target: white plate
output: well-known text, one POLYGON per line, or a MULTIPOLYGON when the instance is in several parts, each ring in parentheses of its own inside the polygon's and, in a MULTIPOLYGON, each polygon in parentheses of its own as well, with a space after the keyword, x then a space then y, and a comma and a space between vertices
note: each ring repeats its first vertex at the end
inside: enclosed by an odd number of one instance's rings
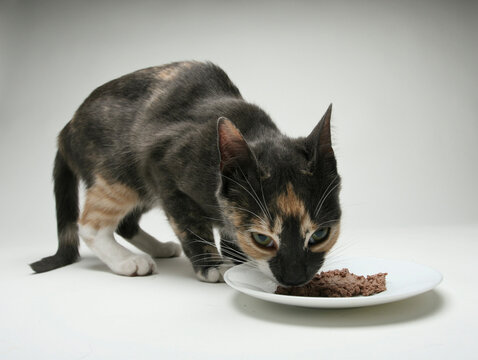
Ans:
POLYGON ((347 268, 353 273, 359 275, 367 275, 382 272, 387 272, 386 282, 387 290, 381 293, 370 296, 361 296, 345 298, 307 297, 274 294, 277 284, 257 269, 248 264, 242 264, 229 269, 224 276, 225 282, 234 289, 251 296, 268 301, 290 305, 321 308, 344 308, 370 306, 392 302, 408 298, 431 290, 441 282, 443 277, 439 272, 429 267, 408 261, 390 260, 374 258, 350 258, 335 262, 330 266, 325 265, 320 271, 347 268))

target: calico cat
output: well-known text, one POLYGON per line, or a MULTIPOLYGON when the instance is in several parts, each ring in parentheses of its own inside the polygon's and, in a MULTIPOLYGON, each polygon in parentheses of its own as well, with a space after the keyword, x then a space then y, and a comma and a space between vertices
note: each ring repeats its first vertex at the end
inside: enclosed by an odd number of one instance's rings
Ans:
POLYGON ((56 254, 31 264, 34 272, 44 272, 73 263, 78 258, 79 235, 97 256, 115 273, 130 276, 151 274, 157 270, 153 258, 180 256, 181 248, 176 242, 160 242, 140 228, 139 223, 142 214, 154 207, 162 207, 200 281, 221 282, 223 273, 231 264, 248 261, 283 285, 300 285, 309 281, 323 264, 324 258, 339 236, 341 212, 339 201, 340 181, 330 135, 331 105, 308 137, 292 139, 282 134, 266 113, 257 106, 246 102, 223 70, 213 64, 190 61, 143 69, 111 81, 93 91, 76 112, 73 118, 60 132, 53 173, 59 245, 56 254), (147 254, 135 254, 118 243, 113 236, 115 232, 147 254), (86 185, 85 205, 80 215, 78 204, 78 186, 81 179, 86 185), (220 233, 221 253, 215 246, 213 227, 220 233))

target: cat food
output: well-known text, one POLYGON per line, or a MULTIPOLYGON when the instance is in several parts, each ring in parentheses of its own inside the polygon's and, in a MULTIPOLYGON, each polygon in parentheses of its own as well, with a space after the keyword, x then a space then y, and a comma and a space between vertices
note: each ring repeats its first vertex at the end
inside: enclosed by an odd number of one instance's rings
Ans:
POLYGON ((348 269, 341 269, 322 272, 314 277, 310 282, 303 286, 298 286, 288 287, 278 286, 275 292, 276 294, 315 297, 349 297, 361 295, 368 296, 376 294, 386 290, 386 281, 385 277, 388 273, 379 273, 374 275, 360 276, 350 273, 348 269))

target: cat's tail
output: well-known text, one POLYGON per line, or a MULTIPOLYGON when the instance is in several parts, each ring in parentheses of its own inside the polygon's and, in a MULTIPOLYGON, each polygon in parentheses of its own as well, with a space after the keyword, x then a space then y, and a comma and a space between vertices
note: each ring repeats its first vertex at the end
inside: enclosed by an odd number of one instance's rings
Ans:
POLYGON ((44 258, 29 265, 33 270, 38 273, 49 271, 75 262, 79 256, 78 248, 79 244, 78 229, 77 223, 79 215, 78 198, 78 178, 65 161, 64 157, 58 151, 56 155, 53 174, 54 184, 54 191, 56 202, 57 230, 58 234, 58 250, 54 255, 44 258))

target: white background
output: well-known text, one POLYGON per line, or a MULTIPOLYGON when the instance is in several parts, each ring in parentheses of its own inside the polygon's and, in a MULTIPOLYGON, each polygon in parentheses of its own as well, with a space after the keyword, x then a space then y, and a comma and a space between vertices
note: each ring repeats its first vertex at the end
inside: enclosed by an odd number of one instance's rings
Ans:
MULTIPOLYGON (((353 354, 371 357, 423 357, 448 358, 458 350, 462 358, 472 358, 478 350, 470 335, 477 332, 475 304, 478 296, 461 273, 474 271, 473 255, 477 253, 478 221, 478 40, 478 2, 408 1, 253 2, 65 1, 1 1, 0 6, 0 148, 1 173, 0 202, 1 247, 0 358, 79 358, 184 357, 219 358, 251 356, 272 357, 294 353, 316 357, 349 357, 353 354), (446 281, 435 291, 408 301, 363 310, 323 311, 289 308, 256 301, 233 292, 225 286, 197 283, 185 258, 157 261, 161 274, 145 279, 114 276, 82 246, 83 262, 43 275, 33 276, 26 264, 53 252, 57 241, 51 178, 56 136, 86 96, 104 82, 143 67, 187 59, 210 60, 224 68, 246 99, 263 107, 286 134, 303 137, 311 131, 331 101, 334 105, 333 119, 334 145, 343 182, 343 232, 337 255, 367 255, 414 260, 442 270, 446 281)), ((146 215, 142 225, 163 241, 174 238, 160 211, 146 215)))

